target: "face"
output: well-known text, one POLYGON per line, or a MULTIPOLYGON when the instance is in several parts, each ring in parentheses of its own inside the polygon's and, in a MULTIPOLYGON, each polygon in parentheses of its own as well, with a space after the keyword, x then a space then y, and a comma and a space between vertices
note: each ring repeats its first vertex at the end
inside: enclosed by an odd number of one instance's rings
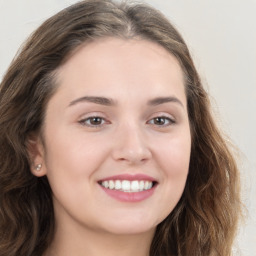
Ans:
POLYGON ((43 135, 44 139, 43 143, 38 142, 38 153, 34 159, 35 163, 42 163, 42 168, 34 174, 38 176, 46 175, 52 188, 55 213, 57 223, 64 225, 77 225, 87 229, 116 234, 128 234, 144 232, 150 232, 172 211, 182 195, 188 172, 191 143, 191 139, 182 71, 176 59, 160 46, 148 41, 138 40, 126 40, 107 38, 88 44, 79 49, 58 71, 58 89, 49 102, 46 111, 43 135))

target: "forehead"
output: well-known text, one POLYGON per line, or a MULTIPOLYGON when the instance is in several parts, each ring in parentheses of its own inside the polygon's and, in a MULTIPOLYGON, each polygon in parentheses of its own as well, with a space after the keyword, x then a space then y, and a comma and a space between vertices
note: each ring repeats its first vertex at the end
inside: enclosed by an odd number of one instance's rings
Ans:
POLYGON ((79 47, 73 54, 57 71, 57 80, 61 90, 72 90, 72 94, 76 92, 93 94, 110 93, 117 89, 122 90, 126 87, 127 91, 135 90, 139 93, 145 93, 145 88, 149 88, 147 93, 157 94, 159 90, 164 88, 167 90, 171 88, 181 90, 184 94, 184 82, 182 70, 177 59, 164 48, 156 43, 140 39, 135 39, 125 40, 114 38, 105 38, 91 42, 79 47))

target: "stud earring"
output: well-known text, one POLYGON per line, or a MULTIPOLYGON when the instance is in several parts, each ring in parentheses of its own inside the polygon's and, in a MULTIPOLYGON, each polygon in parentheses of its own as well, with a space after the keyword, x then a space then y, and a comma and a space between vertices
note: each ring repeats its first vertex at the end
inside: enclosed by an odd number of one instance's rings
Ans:
POLYGON ((42 167, 42 164, 37 164, 39 165, 36 165, 35 169, 37 170, 35 171, 40 171, 42 167))

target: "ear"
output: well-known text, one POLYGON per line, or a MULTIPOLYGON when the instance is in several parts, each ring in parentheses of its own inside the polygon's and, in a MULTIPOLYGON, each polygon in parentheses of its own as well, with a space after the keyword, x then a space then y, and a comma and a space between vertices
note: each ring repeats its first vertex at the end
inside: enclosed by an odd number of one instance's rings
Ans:
POLYGON ((42 176, 46 175, 45 155, 45 152, 42 140, 39 135, 37 135, 33 134, 29 136, 27 142, 27 149, 29 157, 30 163, 30 169, 32 174, 38 177, 42 177, 42 176))

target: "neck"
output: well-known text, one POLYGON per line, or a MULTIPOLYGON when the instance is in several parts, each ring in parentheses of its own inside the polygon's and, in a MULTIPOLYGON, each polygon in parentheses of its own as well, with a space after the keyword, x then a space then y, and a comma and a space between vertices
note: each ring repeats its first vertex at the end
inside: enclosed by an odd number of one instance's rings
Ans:
POLYGON ((149 231, 144 233, 132 234, 113 234, 106 232, 79 227, 61 227, 61 228, 57 225, 54 239, 50 247, 44 256, 68 256, 72 255, 77 256, 83 256, 87 255, 94 256, 111 256, 115 255, 130 256, 149 256, 150 247, 154 234, 154 230, 149 231))

